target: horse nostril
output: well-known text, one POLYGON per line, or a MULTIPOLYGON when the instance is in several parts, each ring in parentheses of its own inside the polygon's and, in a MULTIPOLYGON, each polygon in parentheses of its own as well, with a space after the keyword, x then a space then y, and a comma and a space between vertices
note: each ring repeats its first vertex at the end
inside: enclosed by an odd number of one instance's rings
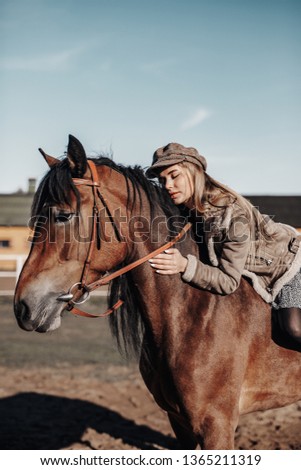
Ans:
POLYGON ((20 327, 28 331, 32 331, 34 328, 30 320, 30 310, 28 306, 24 300, 22 300, 15 304, 14 309, 16 318, 20 327))
POLYGON ((19 319, 23 318, 25 316, 23 315, 28 315, 28 308, 25 302, 25 301, 22 300, 16 303, 15 302, 14 308, 15 316, 19 319))

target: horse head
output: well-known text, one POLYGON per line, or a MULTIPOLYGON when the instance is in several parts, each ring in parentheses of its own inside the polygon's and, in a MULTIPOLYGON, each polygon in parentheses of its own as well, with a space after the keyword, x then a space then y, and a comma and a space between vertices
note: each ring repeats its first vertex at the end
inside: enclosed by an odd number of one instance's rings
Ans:
MULTIPOLYGON (((127 188, 124 176, 107 165, 97 165, 89 163, 83 146, 75 137, 69 136, 67 155, 62 161, 50 156, 40 149, 50 169, 41 182, 34 198, 31 222, 34 229, 31 250, 19 278, 15 293, 14 305, 16 318, 20 327, 26 330, 44 332, 56 329, 60 326, 62 313, 66 306, 67 298, 66 294, 72 285, 79 286, 84 282, 92 282, 106 272, 119 265, 125 259, 128 247, 125 241, 127 237, 127 223, 121 228, 120 217, 124 221, 127 216, 127 188)), ((77 287, 70 296, 78 299, 85 293, 77 287)))

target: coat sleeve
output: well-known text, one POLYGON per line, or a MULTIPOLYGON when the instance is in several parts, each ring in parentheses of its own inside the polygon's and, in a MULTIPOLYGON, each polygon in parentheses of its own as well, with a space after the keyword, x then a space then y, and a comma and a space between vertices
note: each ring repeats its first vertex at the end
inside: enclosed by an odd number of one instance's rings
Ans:
POLYGON ((204 263, 192 255, 187 255, 188 263, 186 269, 182 276, 183 280, 200 288, 216 293, 225 295, 233 292, 238 288, 250 248, 250 225, 244 217, 244 222, 240 219, 236 219, 231 223, 223 242, 221 255, 218 260, 218 266, 212 266, 204 263))

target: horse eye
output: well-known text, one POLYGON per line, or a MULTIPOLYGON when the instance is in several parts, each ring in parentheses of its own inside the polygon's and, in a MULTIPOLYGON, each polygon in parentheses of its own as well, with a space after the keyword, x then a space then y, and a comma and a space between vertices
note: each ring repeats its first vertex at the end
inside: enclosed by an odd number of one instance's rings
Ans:
POLYGON ((67 213, 61 212, 54 216, 55 223, 66 223, 70 221, 74 215, 74 213, 67 213))

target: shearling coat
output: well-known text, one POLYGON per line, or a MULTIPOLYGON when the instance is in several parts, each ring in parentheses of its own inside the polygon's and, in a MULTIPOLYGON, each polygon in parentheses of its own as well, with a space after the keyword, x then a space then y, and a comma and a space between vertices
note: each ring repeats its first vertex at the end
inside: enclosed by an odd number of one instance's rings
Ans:
POLYGON ((269 216, 263 215, 254 208, 253 217, 247 216, 245 211, 235 201, 225 209, 220 209, 203 215, 203 233, 209 256, 210 264, 204 263, 192 255, 187 255, 188 263, 185 271, 182 275, 183 280, 201 288, 220 294, 230 294, 238 288, 242 275, 250 278, 254 288, 266 302, 271 303, 280 291, 284 284, 288 283, 301 268, 301 235, 292 227, 279 223, 275 223, 269 216))

